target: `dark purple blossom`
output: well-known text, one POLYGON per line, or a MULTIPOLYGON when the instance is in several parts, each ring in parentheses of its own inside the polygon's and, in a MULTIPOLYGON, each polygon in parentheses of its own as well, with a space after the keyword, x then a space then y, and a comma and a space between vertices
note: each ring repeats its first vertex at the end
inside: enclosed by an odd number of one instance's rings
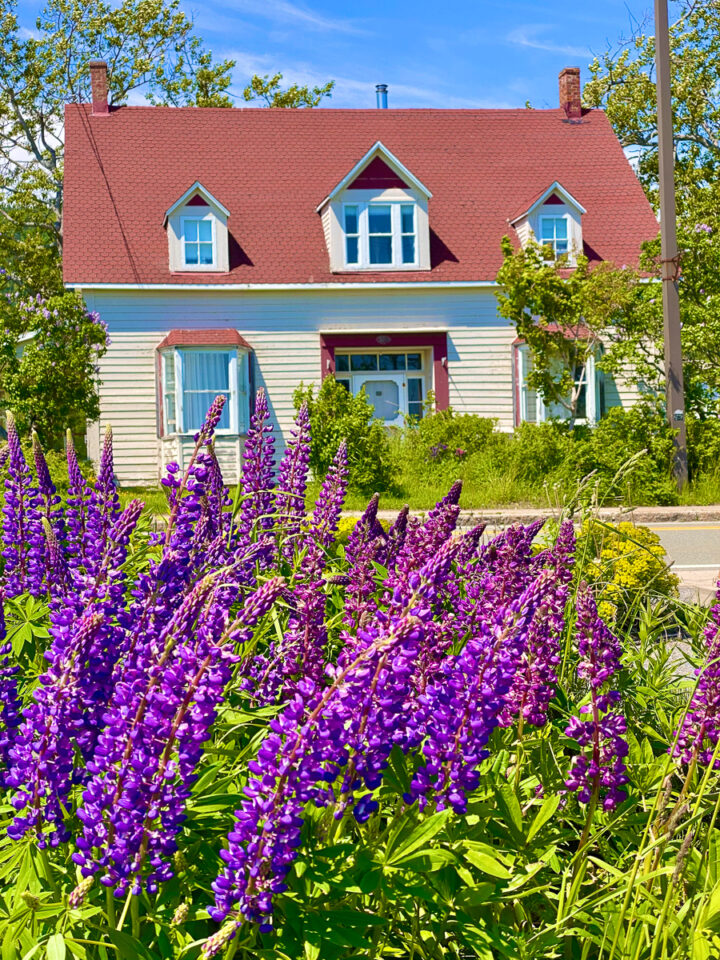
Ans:
POLYGON ((591 715, 587 720, 572 716, 565 732, 567 736, 577 741, 583 749, 573 760, 566 783, 567 789, 578 792, 578 799, 585 804, 601 800, 605 810, 611 810, 626 797, 622 786, 628 781, 625 764, 628 748, 624 735, 626 731, 625 719, 621 713, 613 708, 620 700, 620 694, 610 688, 609 682, 619 669, 621 651, 619 642, 600 618, 590 589, 583 583, 578 590, 576 629, 579 655, 578 676, 589 684, 590 692, 590 704, 582 711, 591 715))
POLYGON ((7 414, 8 450, 8 476, 5 482, 5 494, 2 555, 4 562, 3 578, 6 597, 13 597, 28 591, 35 596, 40 595, 45 571, 45 539, 41 519, 41 499, 37 489, 33 484, 31 474, 21 449, 20 440, 12 413, 7 414))
POLYGON ((243 453, 243 466, 240 487, 241 502, 238 514, 237 531, 240 537, 272 528, 274 522, 273 515, 274 438, 266 394, 261 389, 256 396, 255 412, 252 416, 243 453))
POLYGON ((687 764, 700 762, 704 767, 713 762, 716 769, 720 769, 720 757, 715 757, 716 746, 720 737, 720 582, 717 596, 704 632, 706 648, 706 658, 702 669, 698 670, 699 678, 674 746, 673 755, 687 764))

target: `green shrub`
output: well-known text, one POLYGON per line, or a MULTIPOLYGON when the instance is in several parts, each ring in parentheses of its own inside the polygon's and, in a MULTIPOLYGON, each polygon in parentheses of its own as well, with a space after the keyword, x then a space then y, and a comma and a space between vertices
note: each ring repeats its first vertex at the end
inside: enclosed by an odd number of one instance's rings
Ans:
POLYGON ((676 597, 680 580, 668 567, 666 552, 658 535, 647 527, 627 522, 612 525, 590 518, 583 523, 578 540, 578 577, 599 585, 599 611, 605 620, 619 626, 626 625, 647 598, 676 597))
POLYGON ((695 481, 705 477, 718 477, 720 473, 720 421, 716 418, 705 420, 700 420, 694 417, 688 417, 687 424, 688 466, 691 480, 695 481))
POLYGON ((478 452, 485 450, 496 427, 496 421, 470 414, 457 414, 451 407, 447 409, 430 413, 418 421, 413 421, 406 429, 404 435, 405 442, 414 455, 423 457, 429 462, 436 462, 447 459, 462 460, 478 452))
POLYGON ((677 503, 678 495, 672 476, 673 442, 672 432, 660 407, 650 402, 641 402, 627 408, 613 407, 592 430, 582 430, 570 450, 576 475, 582 477, 594 472, 597 478, 601 499, 610 498, 632 504, 655 504, 664 505, 677 503))
POLYGON ((539 484, 557 479, 557 475, 566 467, 573 440, 569 429, 562 423, 551 421, 546 423, 536 424, 526 422, 519 425, 512 434, 512 443, 508 446, 507 454, 514 467, 515 474, 524 480, 539 484))
POLYGON ((306 387, 302 383, 293 395, 296 410, 306 401, 309 411, 312 434, 310 463, 314 474, 318 479, 324 477, 341 442, 345 439, 348 449, 349 481, 351 486, 366 494, 391 489, 394 482, 396 467, 391 451, 388 435, 384 425, 374 417, 374 409, 363 391, 353 397, 344 386, 328 375, 323 381, 316 395, 313 385, 306 387))

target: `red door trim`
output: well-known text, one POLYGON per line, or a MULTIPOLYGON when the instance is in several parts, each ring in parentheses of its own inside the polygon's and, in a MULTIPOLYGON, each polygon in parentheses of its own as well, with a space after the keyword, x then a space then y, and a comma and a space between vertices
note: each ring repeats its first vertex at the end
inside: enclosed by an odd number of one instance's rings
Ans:
POLYGON ((383 347, 433 348, 433 385, 437 410, 447 409, 449 405, 449 386, 447 334, 443 333, 393 333, 359 334, 352 333, 320 334, 321 362, 321 377, 335 374, 335 350, 344 348, 349 349, 368 348, 379 349, 383 347))

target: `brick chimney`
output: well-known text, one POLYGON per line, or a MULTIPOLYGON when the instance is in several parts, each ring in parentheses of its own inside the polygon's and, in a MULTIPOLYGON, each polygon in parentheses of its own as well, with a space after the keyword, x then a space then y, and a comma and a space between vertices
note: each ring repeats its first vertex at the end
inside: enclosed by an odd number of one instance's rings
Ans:
POLYGON ((109 115, 108 97, 107 64, 105 60, 93 60, 89 62, 89 68, 91 81, 92 103, 92 115, 109 115))
POLYGON ((559 73, 559 96, 560 106, 565 112, 568 121, 578 121, 582 118, 580 67, 566 67, 559 73))

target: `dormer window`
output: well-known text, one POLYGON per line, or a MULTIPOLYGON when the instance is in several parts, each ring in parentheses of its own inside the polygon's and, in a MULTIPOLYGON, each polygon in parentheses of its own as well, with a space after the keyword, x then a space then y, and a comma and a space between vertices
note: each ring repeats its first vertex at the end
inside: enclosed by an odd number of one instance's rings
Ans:
POLYGON ((366 270, 373 271, 430 270, 428 203, 431 195, 425 186, 379 142, 360 160, 318 207, 329 251, 331 268, 334 272, 366 270))
POLYGON ((207 215, 203 217, 187 216, 182 217, 183 251, 184 263, 186 267, 195 268, 202 266, 212 267, 215 262, 213 219, 207 215))
POLYGON ((542 247, 551 247, 554 253, 555 259, 568 253, 568 220, 566 216, 550 216, 542 215, 540 218, 540 233, 539 242, 542 247))
POLYGON ((508 221, 515 229, 522 246, 526 246, 530 241, 534 241, 544 248, 550 247, 553 252, 554 259, 566 256, 568 265, 574 265, 577 257, 583 250, 582 218, 586 210, 559 182, 555 181, 516 216, 508 221))
POLYGON ((167 210, 164 223, 167 232, 170 269, 174 272, 227 272, 229 268, 228 218, 230 213, 225 206, 197 181, 167 210))
POLYGON ((345 265, 349 268, 402 268, 416 265, 417 238, 416 231, 416 213, 415 204, 398 202, 386 203, 370 201, 365 203, 346 204, 343 208, 343 217, 345 236, 345 265))

